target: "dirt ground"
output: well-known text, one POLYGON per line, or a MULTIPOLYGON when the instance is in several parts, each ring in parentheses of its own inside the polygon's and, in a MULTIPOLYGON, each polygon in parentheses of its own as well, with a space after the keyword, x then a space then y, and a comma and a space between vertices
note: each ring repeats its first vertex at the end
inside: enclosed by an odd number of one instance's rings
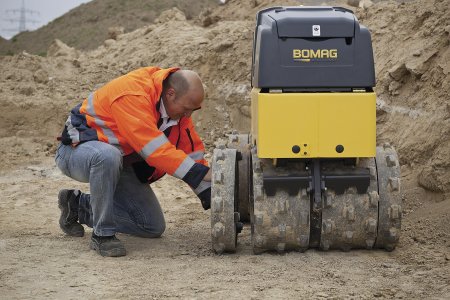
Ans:
POLYGON ((97 87, 117 76, 141 66, 157 64, 163 67, 177 65, 199 71, 207 90, 206 102, 201 114, 195 115, 195 123, 210 152, 214 142, 232 129, 248 132, 251 50, 254 12, 276 1, 231 1, 216 12, 205 12, 200 19, 187 21, 180 11, 165 12, 156 23, 107 41, 95 51, 81 52, 58 42, 54 43, 45 58, 24 53, 10 57, 0 57, 0 274, 0 299, 122 299, 129 298, 158 299, 162 298, 217 299, 241 298, 264 299, 361 299, 384 298, 415 299, 450 299, 450 68, 448 0, 418 0, 401 4, 391 1, 377 3, 368 8, 354 8, 361 22, 371 28, 376 65, 377 85, 377 125, 378 143, 389 142, 397 148, 401 165, 403 204, 402 232, 399 245, 393 252, 360 250, 350 252, 309 250, 304 253, 275 254, 252 255, 249 226, 245 227, 239 238, 237 253, 218 256, 211 251, 210 217, 191 190, 181 182, 167 176, 153 185, 165 213, 167 228, 161 239, 145 239, 119 234, 127 249, 127 256, 120 258, 102 258, 89 248, 90 228, 84 238, 67 238, 58 227, 57 192, 63 188, 78 188, 87 193, 88 185, 76 182, 62 175, 53 162, 57 136, 70 109, 97 87))
POLYGON ((2 199, 0 206, 0 223, 2 230, 0 234, 0 291, 3 299, 82 299, 163 298, 223 299, 247 297, 254 299, 288 298, 367 299, 373 298, 428 299, 448 299, 450 295, 450 256, 448 234, 449 214, 440 214, 447 209, 448 203, 437 196, 428 198, 425 203, 417 202, 418 207, 407 207, 404 219, 400 246, 394 252, 376 251, 326 252, 310 250, 304 253, 297 253, 252 255, 249 228, 245 228, 240 238, 237 254, 217 256, 211 251, 210 225, 209 212, 204 212, 195 196, 189 189, 175 179, 168 177, 155 184, 154 189, 161 202, 166 218, 167 230, 161 239, 143 239, 121 234, 119 238, 125 242, 128 253, 124 258, 103 258, 88 248, 90 231, 82 238, 67 237, 60 230, 57 223, 58 209, 55 201, 58 190, 65 187, 75 187, 87 191, 87 185, 77 184, 62 175, 56 168, 51 157, 45 157, 33 164, 19 167, 11 171, 0 173, 0 184, 2 199), (434 228, 435 221, 447 226, 441 228, 434 228), (410 232, 411 227, 416 228, 416 232, 410 232))
MULTIPOLYGON (((447 201, 437 194, 421 199, 419 191, 413 189, 404 199, 415 206, 406 205, 400 244, 394 252, 360 250, 350 252, 309 250, 304 253, 297 253, 252 255, 249 227, 245 227, 239 238, 237 254, 217 256, 211 250, 209 212, 204 212, 189 188, 168 176, 153 186, 160 200, 166 217, 167 230, 161 239, 145 239, 119 234, 119 238, 124 241, 128 252, 126 257, 118 258, 103 258, 88 248, 90 229, 83 238, 66 237, 60 230, 57 223, 58 213, 56 194, 63 187, 75 187, 86 191, 88 187, 84 184, 77 184, 62 175, 56 168, 51 157, 44 157, 40 162, 0 172, 0 187, 2 194, 0 205, 0 291, 2 299, 97 299, 152 298, 225 299, 247 297, 253 299, 303 298, 352 299, 391 298, 408 299, 448 299, 450 294, 450 259, 448 227, 450 220, 447 201)), ((407 174, 402 180, 408 185, 407 174)))

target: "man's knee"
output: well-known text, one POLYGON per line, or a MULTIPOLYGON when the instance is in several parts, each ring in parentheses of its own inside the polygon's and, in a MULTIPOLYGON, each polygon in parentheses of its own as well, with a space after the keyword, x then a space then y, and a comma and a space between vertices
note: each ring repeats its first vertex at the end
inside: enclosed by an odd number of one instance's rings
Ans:
POLYGON ((96 154, 94 157, 94 165, 103 165, 113 169, 121 169, 122 167, 122 155, 120 151, 116 148, 112 146, 109 146, 111 147, 96 150, 96 154))
POLYGON ((145 228, 144 231, 145 231, 142 235, 142 237, 149 238, 157 238, 161 237, 164 232, 166 228, 165 223, 163 223, 156 226, 152 226, 152 228, 145 228))

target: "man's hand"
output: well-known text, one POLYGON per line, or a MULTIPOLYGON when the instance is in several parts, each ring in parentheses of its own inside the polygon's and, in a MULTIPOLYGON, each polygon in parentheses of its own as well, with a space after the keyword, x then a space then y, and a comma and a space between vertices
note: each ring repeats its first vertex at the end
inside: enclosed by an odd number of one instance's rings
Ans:
MULTIPOLYGON (((210 184, 207 184, 209 187, 197 195, 201 202, 203 208, 206 210, 210 209, 211 203, 211 189, 210 184)), ((204 184, 204 182, 211 182, 211 177, 212 169, 210 168, 204 177, 201 184, 204 184)))
POLYGON ((211 167, 203 179, 204 181, 208 181, 209 183, 211 180, 212 173, 211 169, 212 171, 211 167))
POLYGON ((203 208, 206 210, 210 209, 211 203, 211 188, 208 188, 199 194, 198 197, 200 200, 203 208))

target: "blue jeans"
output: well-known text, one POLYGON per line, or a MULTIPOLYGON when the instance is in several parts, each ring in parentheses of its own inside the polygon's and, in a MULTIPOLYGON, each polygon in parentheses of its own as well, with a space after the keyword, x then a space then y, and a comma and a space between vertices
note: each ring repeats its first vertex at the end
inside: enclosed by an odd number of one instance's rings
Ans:
POLYGON ((159 203, 149 184, 142 183, 138 180, 130 163, 123 159, 120 151, 112 145, 98 141, 91 141, 80 144, 76 147, 60 144, 56 153, 56 164, 63 174, 81 182, 90 182, 90 194, 82 193, 79 202, 79 222, 93 228, 96 235, 101 236, 109 236, 119 232, 145 237, 155 238, 161 236, 165 229, 165 223, 164 216, 159 203))

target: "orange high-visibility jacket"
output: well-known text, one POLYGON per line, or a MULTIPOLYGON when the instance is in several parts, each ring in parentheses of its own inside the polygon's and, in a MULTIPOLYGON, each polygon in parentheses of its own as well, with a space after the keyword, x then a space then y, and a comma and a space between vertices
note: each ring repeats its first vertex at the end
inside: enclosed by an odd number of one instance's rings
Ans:
POLYGON ((150 182, 156 180, 166 173, 183 180, 191 186, 198 194, 210 185, 201 181, 209 169, 204 156, 205 149, 203 144, 195 130, 190 117, 182 117, 177 125, 170 127, 169 133, 161 132, 158 128, 158 122, 160 118, 159 106, 163 87, 163 82, 171 72, 175 72, 179 68, 162 69, 155 67, 146 67, 134 71, 113 80, 89 95, 83 102, 74 108, 66 122, 62 138, 63 143, 75 145, 92 140, 98 140, 115 146, 125 155, 139 153, 148 165, 156 169, 149 180, 150 182))

